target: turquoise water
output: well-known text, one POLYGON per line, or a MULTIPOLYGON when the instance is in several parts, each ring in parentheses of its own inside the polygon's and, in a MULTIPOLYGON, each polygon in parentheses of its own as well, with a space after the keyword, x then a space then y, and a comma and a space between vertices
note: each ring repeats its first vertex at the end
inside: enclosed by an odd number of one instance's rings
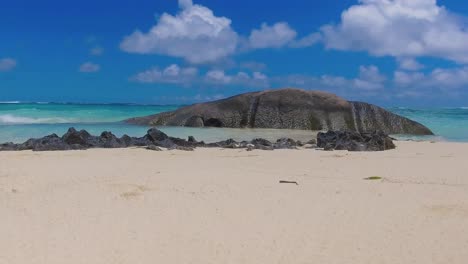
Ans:
MULTIPOLYGON (((71 126, 80 129, 85 129, 94 134, 100 134, 103 130, 111 131, 118 136, 125 134, 132 136, 141 136, 145 134, 148 128, 126 124, 120 121, 132 117, 143 116, 177 109, 179 106, 128 105, 122 104, 100 105, 65 104, 43 103, 26 103, 10 102, 8 103, 0 103, 0 142, 22 142, 33 137, 40 137, 53 133, 61 135, 71 126)), ((435 140, 462 141, 468 142, 468 108, 413 109, 407 108, 389 108, 389 110, 420 122, 433 130, 438 136, 421 139, 435 140)), ((193 134, 197 139, 209 142, 231 138, 239 140, 247 140, 256 137, 263 137, 269 139, 273 139, 287 136, 298 139, 305 140, 313 138, 314 134, 309 131, 275 130, 237 129, 226 129, 212 128, 208 129, 173 127, 161 127, 162 130, 170 135, 184 138, 193 134)))
MULTIPOLYGON (((397 108, 389 108, 388 110, 419 122, 430 128, 430 129, 437 135, 431 139, 446 141, 468 142, 468 107, 448 108, 422 108, 416 109, 399 107, 397 108)), ((426 137, 429 139, 432 137, 426 137)))
POLYGON ((0 142, 22 142, 30 138, 39 137, 53 133, 60 135, 66 132, 68 128, 73 126, 78 129, 85 129, 94 134, 99 134, 103 131, 111 131, 119 136, 126 134, 133 136, 143 136, 148 129, 145 127, 133 126, 122 123, 121 121, 132 117, 149 115, 162 112, 175 110, 179 106, 159 106, 137 105, 94 105, 72 104, 37 103, 0 103, 0 142))

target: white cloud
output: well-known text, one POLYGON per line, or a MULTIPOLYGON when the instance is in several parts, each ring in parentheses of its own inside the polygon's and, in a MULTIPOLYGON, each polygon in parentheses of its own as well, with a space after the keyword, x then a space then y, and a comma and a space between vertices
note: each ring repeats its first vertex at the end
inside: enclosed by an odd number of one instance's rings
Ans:
POLYGON ((425 75, 423 73, 417 72, 410 72, 410 73, 402 71, 396 71, 394 74, 394 80, 395 84, 401 86, 405 86, 412 85, 425 79, 425 75))
POLYGON ((211 70, 213 71, 209 71, 206 73, 206 77, 209 82, 212 82, 226 84, 230 83, 232 81, 232 77, 231 76, 227 76, 224 71, 220 70, 211 70))
POLYGON ((183 9, 192 7, 193 5, 193 1, 191 0, 179 0, 179 4, 180 8, 184 8, 183 9))
POLYGON ((269 78, 264 74, 259 72, 255 72, 250 75, 247 73, 242 71, 235 74, 229 74, 222 70, 212 70, 208 71, 204 74, 199 74, 198 68, 190 67, 181 67, 175 64, 173 64, 163 69, 155 67, 146 71, 141 72, 130 78, 131 81, 142 83, 156 83, 177 84, 187 86, 224 86, 241 85, 247 87, 267 87, 269 83, 269 78))
POLYGON ((295 48, 303 48, 312 46, 322 41, 322 35, 319 33, 312 33, 300 39, 293 41, 290 45, 290 47, 295 48))
POLYGON ((100 65, 90 62, 86 62, 80 66, 79 71, 85 73, 92 73, 99 72, 101 68, 100 65))
POLYGON ((324 90, 352 98, 356 98, 360 96, 372 96, 383 93, 388 80, 385 76, 381 74, 379 70, 376 66, 371 65, 369 66, 361 66, 359 69, 359 75, 355 78, 346 78, 341 76, 325 75, 320 76, 302 75, 296 74, 292 75, 275 77, 273 81, 276 84, 280 86, 294 87, 307 89, 320 90, 324 90))
POLYGON ((233 75, 226 74, 224 71, 218 70, 207 71, 205 78, 205 82, 216 85, 240 85, 246 87, 259 87, 264 88, 269 87, 269 78, 264 74, 260 72, 253 72, 251 76, 245 72, 239 72, 233 75))
POLYGON ((268 78, 265 74, 264 74, 260 72, 254 72, 253 75, 253 79, 258 80, 264 81, 269 79, 268 78))
POLYGON ((9 58, 2 58, 4 59, 0 59, 0 72, 4 72, 13 70, 17 65, 17 64, 16 60, 9 58))
POLYGON ((132 53, 165 55, 182 58, 194 64, 213 62, 230 55, 236 51, 238 43, 238 35, 231 27, 231 20, 225 17, 216 17, 211 10, 203 6, 194 4, 189 0, 179 0, 180 12, 174 16, 169 14, 165 13, 160 17, 156 25, 146 33, 137 30, 123 40, 120 46, 122 50, 132 53))
POLYGON ((360 66, 359 71, 359 77, 354 79, 353 81, 356 88, 369 91, 383 89, 384 87, 384 82, 386 81, 386 77, 380 73, 380 72, 377 66, 372 65, 370 66, 360 66))
POLYGON ((462 63, 468 63, 468 35, 466 19, 450 12, 444 7, 437 4, 437 0, 359 0, 359 4, 353 6, 343 12, 341 16, 341 22, 337 25, 326 25, 321 29, 326 47, 332 49, 366 51, 373 55, 378 56, 413 57, 428 56, 442 58, 462 63))
POLYGON ((260 29, 253 29, 249 37, 249 47, 254 49, 273 48, 280 48, 285 46, 291 43, 297 36, 297 32, 293 29, 285 22, 280 22, 270 26, 265 23, 262 24, 260 29))
POLYGON ((222 94, 206 95, 197 94, 193 99, 197 102, 201 102, 212 101, 219 100, 224 98, 226 97, 222 94))
POLYGON ((399 64, 399 68, 403 70, 416 71, 424 68, 424 65, 420 64, 419 62, 412 58, 400 58, 397 60, 399 64))
POLYGON ((169 66, 162 70, 155 68, 136 74, 131 80, 142 83, 163 83, 182 84, 186 84, 193 81, 197 78, 198 73, 198 69, 191 67, 182 68, 175 64, 169 66))
POLYGON ((463 88, 468 87, 468 66, 463 67, 453 68, 449 69, 437 68, 428 74, 420 73, 422 72, 407 73, 399 71, 395 72, 394 78, 396 83, 402 86, 423 87, 435 87, 443 90, 457 88, 463 88))

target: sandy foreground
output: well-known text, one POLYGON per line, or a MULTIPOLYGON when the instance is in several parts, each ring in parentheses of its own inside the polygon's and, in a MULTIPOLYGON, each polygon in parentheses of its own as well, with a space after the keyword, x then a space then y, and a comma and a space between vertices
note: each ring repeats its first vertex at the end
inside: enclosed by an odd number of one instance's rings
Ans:
POLYGON ((468 264, 468 144, 398 142, 398 150, 379 153, 326 152, 311 150, 258 151, 207 149, 199 149, 194 152, 171 151, 155 152, 142 149, 98 150, 41 153, 25 152, 0 153, 0 264, 130 263, 134 264, 147 263, 234 263, 341 263, 442 263, 468 264), (383 176, 383 180, 368 181, 363 179, 372 176, 383 176), (279 184, 280 180, 296 181, 300 184, 279 184))

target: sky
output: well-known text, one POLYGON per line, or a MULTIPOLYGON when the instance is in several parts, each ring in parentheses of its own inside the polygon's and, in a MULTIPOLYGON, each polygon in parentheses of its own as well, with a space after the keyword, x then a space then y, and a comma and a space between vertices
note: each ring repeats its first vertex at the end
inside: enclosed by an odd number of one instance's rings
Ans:
POLYGON ((365 101, 386 106, 468 106, 468 2, 456 0, 334 0, 321 1, 299 0, 278 1, 250 0, 223 1, 217 0, 158 0, 108 1, 16 0, 2 2, 0 9, 0 101, 38 101, 100 103, 187 104, 223 98, 244 92, 291 87, 332 92, 349 100, 365 101))

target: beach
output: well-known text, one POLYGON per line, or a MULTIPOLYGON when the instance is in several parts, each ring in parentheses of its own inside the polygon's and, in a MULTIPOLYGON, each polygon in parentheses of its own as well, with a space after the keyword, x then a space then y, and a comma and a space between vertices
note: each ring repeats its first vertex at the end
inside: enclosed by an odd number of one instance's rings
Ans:
POLYGON ((111 263, 378 263, 460 263, 468 263, 468 143, 400 142, 395 151, 356 153, 344 151, 328 152, 310 149, 263 151, 258 150, 198 149, 192 152, 176 151, 155 152, 142 149, 95 149, 83 151, 49 152, 0 152, 0 264, 111 263), (283 184, 279 181, 297 182, 283 184))

